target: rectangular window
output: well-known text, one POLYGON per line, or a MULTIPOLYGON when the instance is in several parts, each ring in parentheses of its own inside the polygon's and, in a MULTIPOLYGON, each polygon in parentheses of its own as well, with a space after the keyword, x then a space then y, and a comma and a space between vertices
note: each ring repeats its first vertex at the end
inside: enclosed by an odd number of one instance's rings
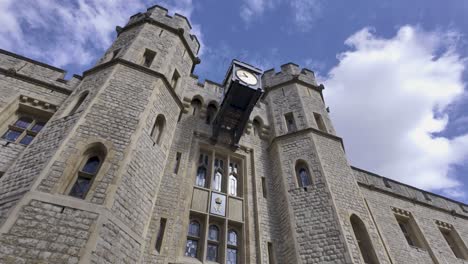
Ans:
POLYGON ((262 187, 263 197, 266 198, 267 198, 267 192, 266 181, 265 177, 262 177, 261 179, 262 187))
POLYGON ((174 90, 176 90, 180 76, 180 74, 176 71, 178 70, 174 70, 174 71, 171 81, 171 85, 174 90))
POLYGON ((146 49, 143 56, 143 66, 148 67, 150 67, 156 55, 156 52, 152 51, 153 50, 146 49))
POLYGON ((285 114, 285 118, 287 127, 287 131, 290 132, 296 131, 296 126, 293 114, 292 112, 290 113, 285 114))
POLYGON ((179 170, 180 162, 181 158, 181 154, 182 153, 178 152, 177 151, 176 158, 174 169, 174 173, 177 174, 179 170))
POLYGON ((160 254, 161 250, 162 244, 164 236, 166 225, 167 218, 161 218, 160 221, 160 225, 159 229, 155 246, 155 248, 160 254))
POLYGON ((271 264, 275 264, 275 260, 273 250, 273 246, 271 242, 268 242, 268 258, 269 262, 267 263, 271 264))
POLYGON ((314 116, 318 129, 324 132, 327 132, 327 130, 322 117, 321 115, 317 113, 313 113, 314 115, 314 116))
POLYGON ((20 117, 17 121, 10 125, 8 127, 7 131, 3 134, 2 138, 10 142, 18 143, 24 145, 29 145, 37 134, 40 132, 45 125, 45 122, 39 120, 34 117, 24 115, 20 115, 20 117))
POLYGON ((400 215, 395 215, 396 218, 399 226, 407 242, 410 246, 421 248, 424 248, 423 244, 418 238, 418 231, 416 226, 412 219, 408 217, 398 216, 400 215))
POLYGON ((447 243, 456 257, 460 259, 468 260, 468 253, 466 247, 463 243, 461 239, 458 235, 454 229, 450 229, 444 228, 439 227, 439 229, 447 243))

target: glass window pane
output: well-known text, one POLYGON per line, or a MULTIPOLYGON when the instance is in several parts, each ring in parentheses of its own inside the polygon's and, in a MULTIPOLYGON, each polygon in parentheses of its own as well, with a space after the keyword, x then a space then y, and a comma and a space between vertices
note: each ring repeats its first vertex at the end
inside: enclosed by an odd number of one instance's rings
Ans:
POLYGON ((83 172, 90 174, 96 174, 100 164, 100 159, 96 156, 89 158, 88 160, 82 169, 82 173, 83 172))
POLYGON ((228 244, 230 245, 237 246, 237 234, 234 230, 230 230, 228 233, 228 244))
POLYGON ((194 221, 192 221, 191 223, 190 221, 189 230, 189 234, 190 236, 199 237, 200 231, 200 224, 198 222, 194 221))
POLYGON ((3 136, 3 138, 7 140, 12 142, 16 141, 21 134, 21 132, 16 131, 12 130, 8 130, 3 136))
POLYGON ((185 257, 186 256, 192 257, 196 258, 197 256, 198 241, 194 240, 188 239, 186 243, 185 257))
POLYGON ((197 173, 196 181, 196 185, 201 187, 205 187, 206 177, 206 169, 203 167, 199 167, 197 173))
POLYGON ((31 135, 27 135, 21 139, 20 144, 27 145, 29 145, 34 138, 35 137, 31 135))
POLYGON ((208 244, 207 253, 207 260, 212 261, 217 261, 218 255, 218 245, 212 244, 208 244))
POLYGON ((16 121, 14 125, 15 126, 19 128, 26 129, 31 124, 33 120, 30 118, 26 117, 22 117, 16 121))
POLYGON ((302 186, 306 186, 310 185, 309 175, 308 174, 306 170, 307 169, 301 168, 299 172, 300 177, 302 186))
POLYGON ((38 122, 32 127, 31 131, 38 133, 40 131, 41 131, 45 124, 44 122, 38 122))
POLYGON ((208 234, 209 240, 215 241, 218 241, 219 239, 219 230, 217 226, 213 225, 212 224, 209 228, 209 236, 208 234))
POLYGON ((72 196, 78 198, 84 199, 90 187, 91 183, 91 179, 83 177, 78 177, 71 191, 70 192, 70 196, 72 196))
POLYGON ((227 250, 227 264, 237 264, 237 249, 229 248, 227 250))

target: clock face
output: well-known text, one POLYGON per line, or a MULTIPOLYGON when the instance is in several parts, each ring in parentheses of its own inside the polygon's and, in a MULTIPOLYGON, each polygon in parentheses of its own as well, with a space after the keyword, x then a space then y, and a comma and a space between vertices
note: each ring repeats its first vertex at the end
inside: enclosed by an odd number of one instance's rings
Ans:
POLYGON ((250 72, 242 69, 240 69, 236 71, 236 74, 239 79, 245 83, 249 85, 256 85, 258 81, 256 76, 250 72))

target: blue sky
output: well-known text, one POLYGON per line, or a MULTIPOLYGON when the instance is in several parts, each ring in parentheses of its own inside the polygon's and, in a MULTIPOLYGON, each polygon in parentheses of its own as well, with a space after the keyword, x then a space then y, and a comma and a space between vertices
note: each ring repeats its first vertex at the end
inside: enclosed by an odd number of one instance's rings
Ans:
POLYGON ((351 1, 321 0, 250 0, 228 1, 211 0, 197 1, 189 0, 167 1, 117 0, 109 1, 87 0, 69 1, 47 0, 36 1, 12 0, 0 0, 0 47, 68 70, 69 74, 78 73, 90 68, 115 38, 115 25, 123 26, 129 16, 154 4, 159 4, 190 18, 193 28, 203 45, 200 56, 203 62, 194 71, 202 79, 221 80, 231 60, 235 58, 248 62, 266 70, 288 62, 294 62, 315 71, 319 79, 326 87, 325 98, 339 136, 343 137, 351 164, 412 185, 468 203, 468 98, 467 94, 468 20, 464 18, 468 12, 468 2, 461 0, 446 1, 360 0, 351 1))

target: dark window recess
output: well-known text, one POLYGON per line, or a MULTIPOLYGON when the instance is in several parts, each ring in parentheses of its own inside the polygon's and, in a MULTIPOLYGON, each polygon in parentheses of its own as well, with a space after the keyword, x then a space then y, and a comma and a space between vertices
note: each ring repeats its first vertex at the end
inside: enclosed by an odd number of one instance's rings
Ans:
POLYGON ((320 114, 316 113, 314 113, 314 117, 317 124, 318 129, 324 132, 327 132, 327 130, 322 117, 320 114))
POLYGON ((176 158, 174 169, 174 173, 177 174, 179 170, 180 162, 181 158, 181 154, 182 153, 178 152, 177 151, 176 158))
POLYGON ((463 243, 461 239, 458 235, 455 230, 451 230, 443 228, 439 228, 442 234, 448 245, 456 257, 460 259, 468 260, 468 253, 466 247, 463 243))
POLYGON ((263 197, 266 198, 267 198, 267 190, 266 181, 265 177, 262 177, 261 180, 262 185, 262 189, 263 197))
POLYGON ((290 132, 296 131, 296 126, 294 118, 293 113, 287 113, 286 115, 285 113, 285 118, 287 127, 287 131, 290 132))
POLYGON ((267 244, 268 250, 268 258, 269 264, 275 264, 275 259, 273 253, 274 255, 273 250, 273 246, 271 242, 268 242, 268 246, 267 244))
POLYGON ((117 49, 112 52, 112 56, 111 60, 116 58, 118 54, 119 54, 121 49, 119 49, 121 48, 117 49))
POLYGON ((164 236, 166 225, 167 219, 165 218, 161 218, 160 221, 160 225, 159 229, 155 246, 155 249, 159 252, 161 252, 161 249, 164 236))
POLYGON ((148 67, 150 67, 156 55, 156 52, 152 51, 153 50, 146 49, 143 56, 143 66, 148 67))
POLYGON ((171 85, 174 90, 176 90, 180 76, 180 74, 176 71, 178 70, 174 70, 174 71, 171 81, 171 85))
POLYGON ((39 121, 35 119, 28 117, 23 116, 19 118, 16 122, 8 127, 7 131, 3 134, 2 138, 6 140, 11 142, 15 142, 19 143, 23 145, 29 145, 37 134, 41 131, 45 124, 45 122, 39 121))

